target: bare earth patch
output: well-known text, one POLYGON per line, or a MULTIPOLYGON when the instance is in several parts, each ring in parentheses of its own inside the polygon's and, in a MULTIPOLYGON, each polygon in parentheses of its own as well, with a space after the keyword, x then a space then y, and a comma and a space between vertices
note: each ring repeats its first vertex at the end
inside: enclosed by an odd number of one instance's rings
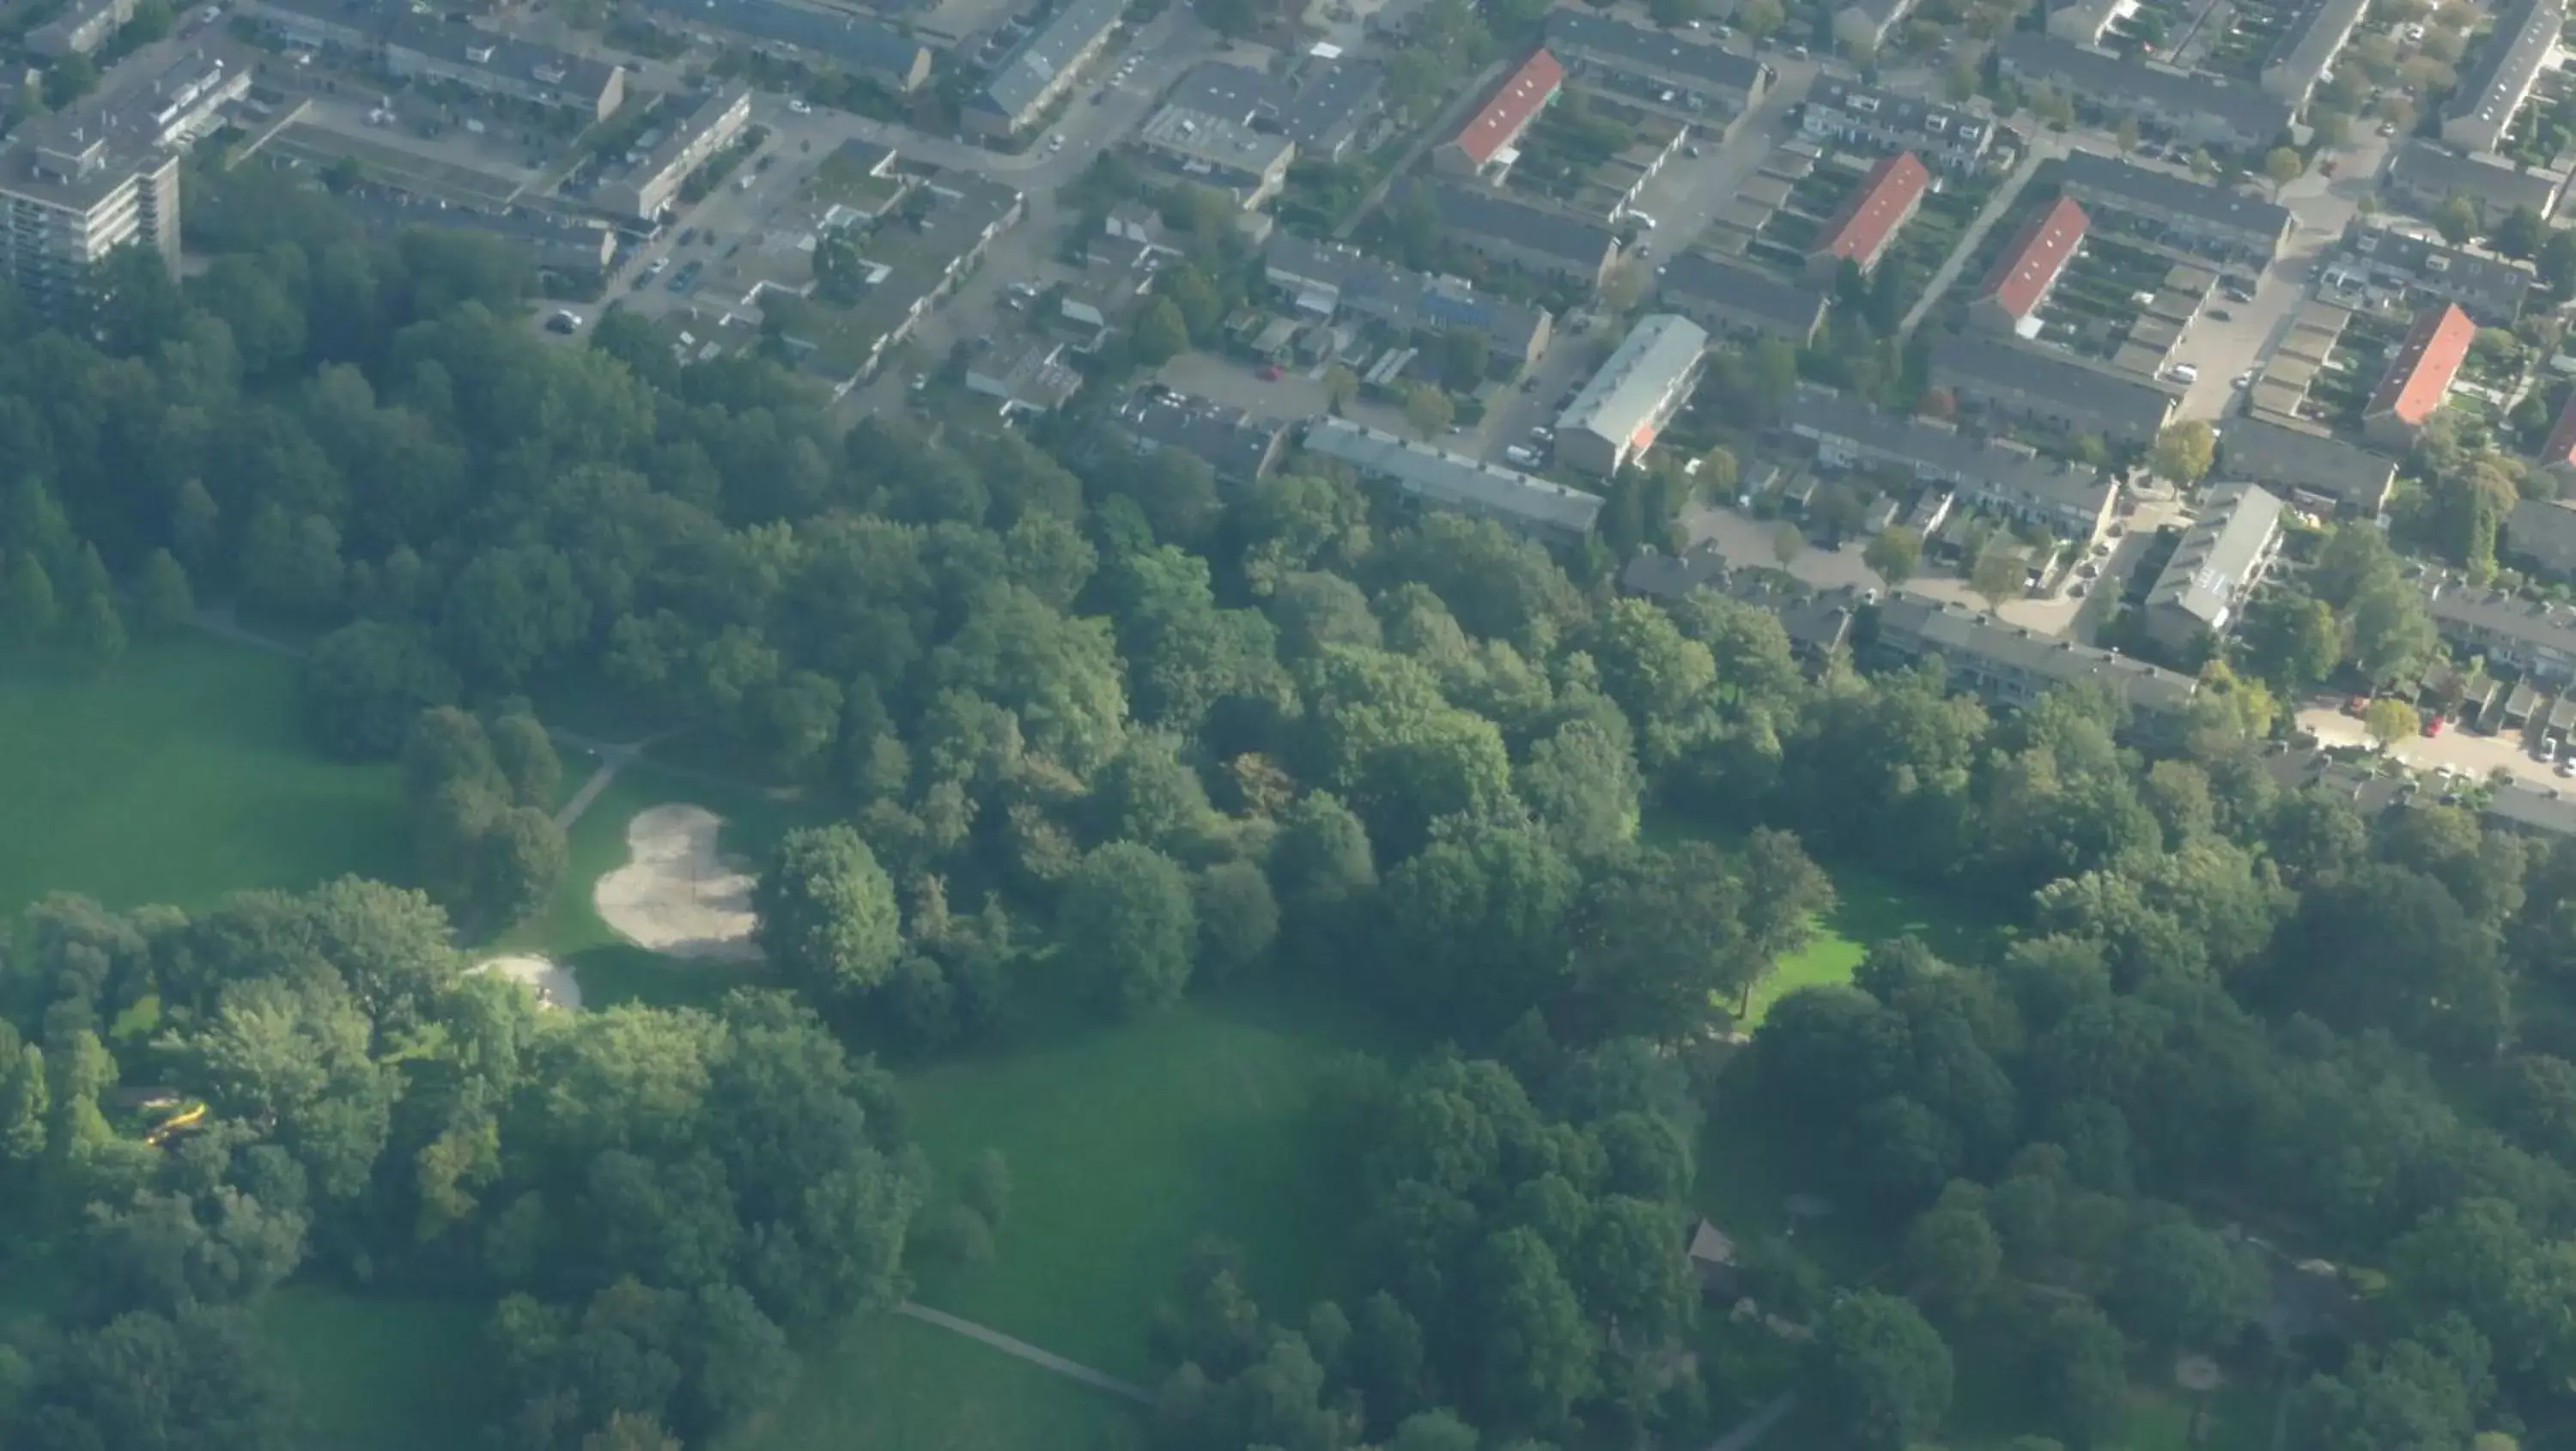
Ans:
POLYGON ((629 862, 599 879, 594 888, 595 908, 608 927, 640 946, 666 955, 753 962, 761 956, 753 940, 752 876, 723 861, 717 850, 722 818, 697 806, 674 804, 639 812, 627 828, 629 862))
POLYGON ((476 966, 472 971, 494 973, 528 985, 533 989, 541 1006, 577 1010, 583 1005, 581 991, 573 970, 546 958, 535 956, 509 956, 491 960, 476 966))

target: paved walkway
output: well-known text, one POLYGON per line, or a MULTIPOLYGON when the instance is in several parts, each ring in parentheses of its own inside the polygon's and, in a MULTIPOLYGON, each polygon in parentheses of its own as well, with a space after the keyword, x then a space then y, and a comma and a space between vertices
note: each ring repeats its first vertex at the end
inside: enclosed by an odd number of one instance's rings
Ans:
POLYGON ((1795 1392, 1785 1392, 1764 1406, 1710 1445, 1707 1451, 1749 1451, 1796 1408, 1799 1400, 1795 1392))
POLYGON ((2041 162, 2054 153, 2054 149, 2033 143, 2009 178, 1998 188, 1965 231, 1901 323, 1899 340, 1909 339, 1920 322, 1951 287, 1996 221, 2007 212, 2041 162))
MULTIPOLYGON (((1052 1372, 1143 1405, 1153 1406, 1157 1399, 1144 1388, 1113 1377, 993 1329, 908 1300, 897 1307, 899 1314, 960 1334, 1052 1372)), ((1737 1451, 1734 1447, 1719 1451, 1737 1451)))

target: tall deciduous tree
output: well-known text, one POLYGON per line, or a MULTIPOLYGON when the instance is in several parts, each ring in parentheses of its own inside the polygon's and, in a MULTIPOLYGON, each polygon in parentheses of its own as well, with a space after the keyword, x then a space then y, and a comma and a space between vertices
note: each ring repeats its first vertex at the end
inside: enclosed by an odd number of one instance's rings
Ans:
POLYGON ((758 942, 789 979, 829 999, 849 1001, 885 983, 901 951, 900 915, 892 883, 863 838, 848 826, 836 826, 793 831, 781 842, 754 889, 758 942))
POLYGON ((1847 1294, 1828 1308, 1818 1322, 1806 1372, 1810 1401, 1848 1443, 1865 1451, 1900 1451, 1933 1432, 1947 1414, 1953 1392, 1953 1359, 1943 1339, 1909 1302, 1873 1290, 1847 1294))
POLYGON ((1192 975, 1198 935, 1197 909, 1188 877, 1174 860, 1137 842, 1113 842, 1089 852, 1066 883, 1058 915, 1061 959, 1074 979, 1099 1002, 1122 1014, 1133 1015, 1178 1003, 1192 975))

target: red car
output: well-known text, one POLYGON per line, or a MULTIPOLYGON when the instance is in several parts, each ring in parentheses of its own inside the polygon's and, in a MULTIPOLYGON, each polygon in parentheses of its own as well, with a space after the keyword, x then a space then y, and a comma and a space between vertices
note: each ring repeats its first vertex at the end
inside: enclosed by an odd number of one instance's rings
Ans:
POLYGON ((1279 381, 1283 375, 1283 371, 1279 365, 1275 364, 1263 366, 1259 376, 1265 381, 1279 381))
POLYGON ((2422 734, 2428 738, 2440 735, 2446 723, 2446 717, 2438 712, 2427 718, 2423 723, 2422 734))

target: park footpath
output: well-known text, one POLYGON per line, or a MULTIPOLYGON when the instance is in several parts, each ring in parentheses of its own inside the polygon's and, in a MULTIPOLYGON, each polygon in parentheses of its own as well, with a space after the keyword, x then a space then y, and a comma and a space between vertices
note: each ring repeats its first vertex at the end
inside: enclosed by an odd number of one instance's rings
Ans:
MULTIPOLYGON (((909 1300, 899 1305, 896 1313, 965 1337, 1056 1374, 1141 1405, 1153 1406, 1156 1397, 1143 1388, 989 1327, 909 1300)), ((560 743, 591 753, 598 762, 592 773, 556 813, 556 824, 568 829, 594 804, 624 768, 641 758, 648 748, 683 732, 686 726, 631 742, 611 742, 549 726, 548 734, 560 743)), ((307 652, 296 644, 246 628, 228 607, 199 610, 190 622, 200 631, 248 648, 299 659, 307 652)), ((673 767, 679 774, 700 777, 731 786, 757 788, 748 783, 697 770, 673 767)))

